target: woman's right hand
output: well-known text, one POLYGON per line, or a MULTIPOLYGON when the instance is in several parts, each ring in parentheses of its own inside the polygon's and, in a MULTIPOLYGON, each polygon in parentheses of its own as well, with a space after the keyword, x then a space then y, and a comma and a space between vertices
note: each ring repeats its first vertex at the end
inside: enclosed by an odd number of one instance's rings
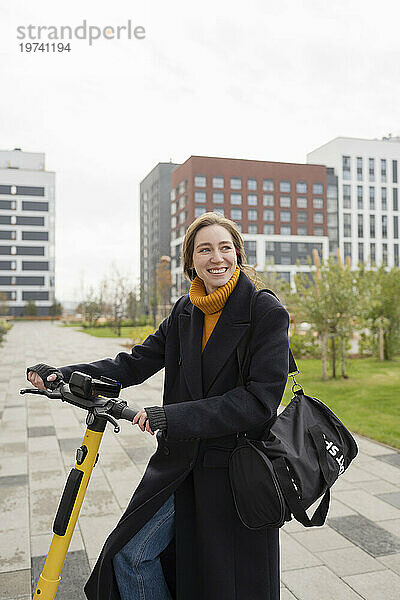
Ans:
POLYGON ((27 378, 30 383, 39 389, 45 390, 46 389, 53 389, 54 387, 53 382, 58 381, 62 381, 62 374, 56 367, 52 367, 42 363, 40 363, 27 369, 27 378))
MULTIPOLYGON (((43 380, 36 372, 32 371, 31 370, 28 374, 28 379, 31 384, 36 388, 45 390, 46 388, 44 384, 43 380)), ((57 376, 55 372, 47 377, 47 381, 50 382, 55 381, 57 377, 57 376)))

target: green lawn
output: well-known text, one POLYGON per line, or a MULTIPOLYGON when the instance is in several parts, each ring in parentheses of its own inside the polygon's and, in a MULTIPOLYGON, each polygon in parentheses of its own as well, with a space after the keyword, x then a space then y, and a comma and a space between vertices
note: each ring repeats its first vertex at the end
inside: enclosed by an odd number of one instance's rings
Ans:
MULTIPOLYGON (((295 379, 303 386, 304 392, 308 395, 316 397, 330 407, 351 431, 356 432, 400 449, 400 357, 393 361, 387 361, 381 362, 376 359, 369 358, 363 359, 348 359, 347 364, 348 379, 329 379, 323 383, 321 379, 321 361, 312 359, 297 361, 298 367, 301 372, 295 379)), ((287 403, 292 397, 291 387, 292 379, 290 378, 286 387, 283 402, 287 403)))
MULTIPOLYGON (((121 338, 128 338, 131 340, 134 338, 135 343, 140 343, 149 335, 154 332, 154 328, 150 326, 121 326, 121 338)), ((108 326, 102 327, 94 327, 82 328, 75 324, 66 324, 62 326, 74 327, 78 330, 93 336, 96 337, 118 338, 118 337, 113 328, 108 326)))

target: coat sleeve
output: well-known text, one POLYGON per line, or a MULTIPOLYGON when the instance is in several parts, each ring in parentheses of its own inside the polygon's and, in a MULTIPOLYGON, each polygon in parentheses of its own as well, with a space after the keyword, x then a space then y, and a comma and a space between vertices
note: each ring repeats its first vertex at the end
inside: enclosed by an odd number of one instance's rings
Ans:
POLYGON ((289 348, 288 338, 289 316, 286 310, 281 306, 276 306, 264 315, 254 328, 250 351, 251 356, 248 381, 245 386, 238 386, 220 396, 208 397, 200 400, 183 402, 164 406, 167 422, 167 438, 173 440, 184 440, 200 438, 212 438, 252 429, 258 427, 275 416, 283 394, 288 376, 289 348))

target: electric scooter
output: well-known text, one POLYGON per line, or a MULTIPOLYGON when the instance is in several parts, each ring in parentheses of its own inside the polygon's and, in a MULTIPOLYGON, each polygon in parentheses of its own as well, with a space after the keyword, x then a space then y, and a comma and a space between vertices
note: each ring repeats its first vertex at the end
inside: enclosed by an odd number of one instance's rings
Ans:
POLYGON ((34 600, 54 600, 61 577, 61 573, 83 500, 85 496, 90 477, 98 458, 98 451, 107 422, 111 423, 114 427, 114 432, 118 433, 120 429, 116 419, 123 419, 132 421, 137 412, 129 408, 126 402, 118 398, 121 387, 119 383, 111 379, 104 377, 98 380, 77 371, 72 373, 69 384, 62 381, 57 383, 52 390, 46 390, 31 388, 19 390, 22 395, 26 393, 44 395, 51 399, 58 399, 88 411, 86 422, 87 428, 81 445, 76 451, 76 462, 74 468, 69 473, 53 524, 53 536, 46 560, 33 597, 34 600))

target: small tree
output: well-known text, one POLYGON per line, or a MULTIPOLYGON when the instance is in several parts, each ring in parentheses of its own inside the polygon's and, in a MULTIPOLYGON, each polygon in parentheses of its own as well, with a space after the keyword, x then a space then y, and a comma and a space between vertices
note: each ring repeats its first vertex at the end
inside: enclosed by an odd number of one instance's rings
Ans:
POLYGON ((49 308, 49 315, 52 317, 61 316, 63 311, 61 303, 59 302, 55 299, 53 303, 49 308))
POLYGON ((37 316, 37 307, 34 301, 32 300, 30 300, 29 302, 25 304, 24 310, 24 314, 27 316, 37 316))
POLYGON ((7 294, 4 292, 0 292, 0 316, 7 316, 8 314, 8 301, 7 294))
POLYGON ((157 298, 159 306, 159 310, 161 318, 164 318, 168 315, 170 307, 171 287, 172 283, 170 265, 171 260, 169 256, 162 256, 156 268, 156 282, 157 298))

